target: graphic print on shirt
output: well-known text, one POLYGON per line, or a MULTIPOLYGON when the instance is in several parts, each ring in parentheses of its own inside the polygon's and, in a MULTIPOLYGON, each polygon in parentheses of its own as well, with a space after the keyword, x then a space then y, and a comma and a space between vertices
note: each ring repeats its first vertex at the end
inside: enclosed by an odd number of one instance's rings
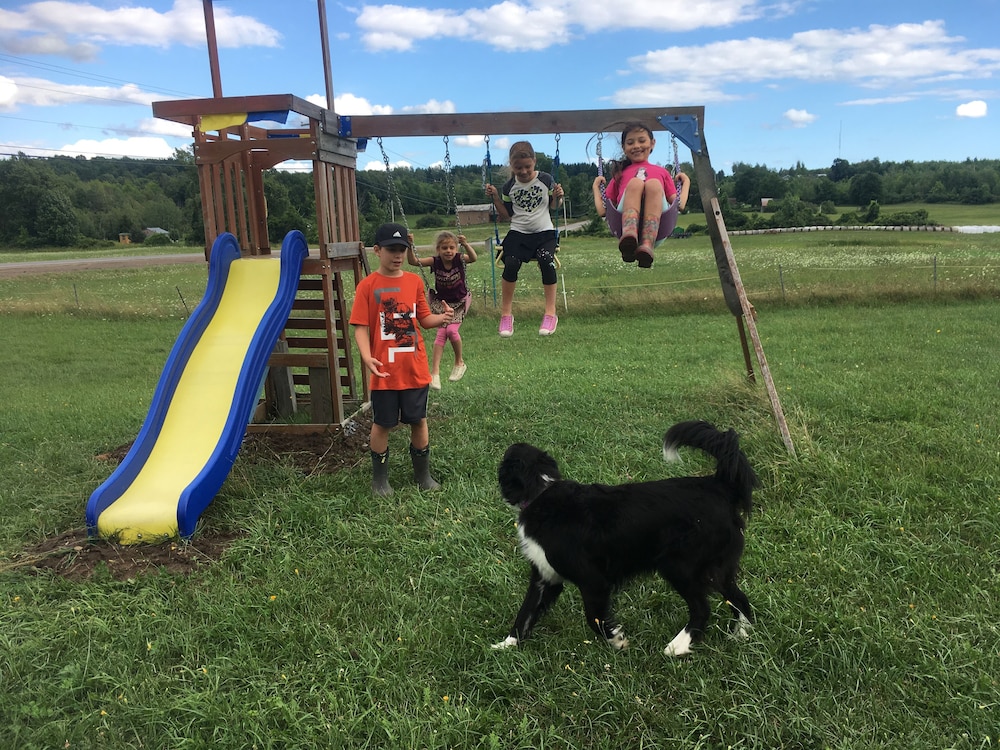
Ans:
POLYGON ((396 362, 396 353, 414 353, 416 349, 415 341, 416 331, 415 321, 416 305, 410 308, 400 304, 395 296, 387 296, 387 293, 398 292, 399 288, 374 290, 376 301, 379 305, 380 327, 380 337, 382 341, 395 341, 396 345, 388 347, 389 363, 396 362))
POLYGON ((547 190, 544 185, 536 181, 527 187, 520 189, 516 188, 511 190, 510 198, 513 205, 528 213, 532 212, 538 209, 548 198, 547 190))

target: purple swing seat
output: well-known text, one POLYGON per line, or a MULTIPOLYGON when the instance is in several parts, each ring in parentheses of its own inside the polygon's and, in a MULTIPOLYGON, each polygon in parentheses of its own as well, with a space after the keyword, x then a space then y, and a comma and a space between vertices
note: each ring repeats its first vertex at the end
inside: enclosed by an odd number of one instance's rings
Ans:
MULTIPOLYGON (((662 214, 656 240, 658 242, 668 237, 673 231, 676 226, 679 212, 678 201, 678 196, 675 196, 674 200, 662 214)), ((605 195, 604 199, 605 211, 605 220, 612 234, 616 237, 620 238, 622 234, 622 215, 605 195)))

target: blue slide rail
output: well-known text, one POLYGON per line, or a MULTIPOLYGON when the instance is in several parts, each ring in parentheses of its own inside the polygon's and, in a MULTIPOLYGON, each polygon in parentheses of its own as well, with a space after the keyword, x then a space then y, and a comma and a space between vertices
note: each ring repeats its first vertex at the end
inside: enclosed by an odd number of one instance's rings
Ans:
MULTIPOLYGON (((302 233, 296 230, 286 234, 281 250, 278 291, 255 331, 241 370, 225 426, 210 459, 177 500, 177 517, 179 536, 186 538, 193 534, 201 514, 214 498, 231 470, 257 402, 261 382, 266 372, 268 360, 291 312, 298 287, 302 263, 308 255, 308 247, 302 233)), ((214 242, 210 257, 208 280, 205 294, 182 329, 167 360, 156 388, 148 414, 133 445, 118 467, 105 482, 92 493, 86 508, 86 521, 89 533, 96 534, 99 516, 128 489, 142 470, 158 438, 182 374, 201 338, 220 305, 232 263, 242 258, 239 243, 231 233, 223 233, 214 242)))

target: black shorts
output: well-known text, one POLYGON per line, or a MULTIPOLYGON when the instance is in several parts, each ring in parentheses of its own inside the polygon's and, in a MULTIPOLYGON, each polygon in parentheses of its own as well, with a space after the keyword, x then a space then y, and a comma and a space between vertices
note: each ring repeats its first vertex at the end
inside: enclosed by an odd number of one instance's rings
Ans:
POLYGON ((541 272, 543 285, 552 285, 557 283, 557 276, 555 268, 555 252, 558 247, 558 238, 554 229, 530 234, 510 230, 502 242, 504 270, 501 277, 507 282, 516 282, 522 264, 536 259, 541 272))
POLYGON ((428 386, 416 389, 398 390, 375 390, 371 392, 372 415, 374 424, 386 428, 393 428, 400 422, 411 425, 417 424, 426 418, 427 412, 428 386))

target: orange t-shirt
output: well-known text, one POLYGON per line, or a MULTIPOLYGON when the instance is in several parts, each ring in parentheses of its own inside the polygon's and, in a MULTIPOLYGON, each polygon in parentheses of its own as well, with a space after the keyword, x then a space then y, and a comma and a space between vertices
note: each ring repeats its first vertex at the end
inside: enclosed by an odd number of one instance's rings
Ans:
POLYGON ((417 321, 431 314, 424 290, 424 284, 420 276, 404 271, 401 277, 388 277, 376 271, 366 276, 357 286, 349 322, 351 325, 368 326, 371 355, 382 363, 382 371, 390 373, 388 378, 370 376, 370 390, 403 390, 427 387, 431 380, 422 334, 417 321))

